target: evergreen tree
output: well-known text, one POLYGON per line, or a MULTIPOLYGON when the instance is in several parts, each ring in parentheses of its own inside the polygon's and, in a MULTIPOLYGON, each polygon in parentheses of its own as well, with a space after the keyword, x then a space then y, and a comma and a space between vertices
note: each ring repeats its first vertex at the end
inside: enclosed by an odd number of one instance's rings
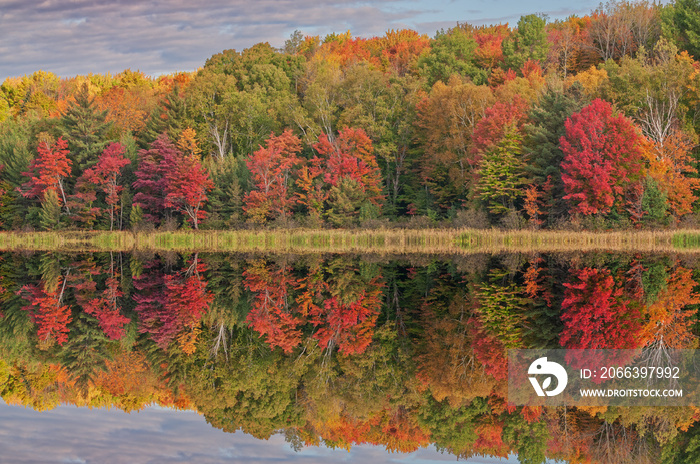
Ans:
POLYGON ((87 397, 90 385, 99 371, 105 369, 105 360, 109 359, 106 343, 107 339, 104 333, 97 323, 95 318, 81 311, 74 321, 71 327, 71 335, 63 348, 61 359, 75 383, 77 389, 83 397, 87 397))
POLYGON ((30 142, 31 138, 31 125, 25 120, 11 118, 3 122, 0 126, 0 165, 3 166, 2 173, 2 180, 10 183, 13 189, 20 186, 26 179, 24 179, 23 173, 27 171, 30 163, 34 156, 34 151, 31 146, 30 142))
POLYGON ((503 138, 497 144, 487 151, 479 164, 479 176, 478 189, 480 197, 486 204, 489 211, 494 214, 505 213, 514 206, 516 199, 522 196, 525 182, 523 174, 524 165, 520 159, 521 149, 521 138, 515 127, 510 126, 505 129, 503 138))
POLYGON ((643 223, 649 226, 663 226, 668 224, 668 210, 667 195, 659 189, 658 183, 652 177, 646 177, 643 182, 644 186, 643 194, 641 200, 642 211, 646 213, 642 218, 643 223))
POLYGON ((677 45, 680 50, 685 50, 697 60, 700 56, 700 0, 678 0, 673 3, 665 7, 662 11, 662 32, 663 36, 672 41, 677 45))
POLYGON ((94 98, 90 98, 89 89, 87 83, 83 83, 75 98, 61 119, 61 127, 64 135, 69 144, 70 158, 73 162, 73 178, 78 178, 84 170, 93 166, 97 161, 100 154, 108 142, 106 136, 111 127, 111 123, 106 123, 107 110, 98 111, 94 103, 94 98))
POLYGON ((48 190, 44 196, 42 203, 42 207, 39 215, 41 228, 45 230, 52 230, 56 229, 60 222, 61 204, 56 190, 48 190))
POLYGON ((138 146, 142 149, 147 149, 151 143, 155 141, 161 133, 166 133, 172 142, 178 140, 182 131, 187 127, 192 125, 187 122, 188 112, 186 102, 180 95, 179 85, 175 85, 172 90, 166 97, 162 104, 157 106, 152 113, 146 124, 146 128, 140 135, 138 139, 138 146))
POLYGON ((575 85, 563 93, 560 89, 549 88, 540 100, 538 104, 529 111, 528 118, 531 123, 525 126, 524 151, 526 155, 526 174, 535 186, 542 186, 549 180, 551 187, 543 199, 543 203, 548 206, 549 217, 557 216, 565 213, 567 206, 562 198, 565 194, 563 182, 561 180, 561 170, 560 165, 564 158, 564 154, 559 147, 559 139, 566 134, 564 123, 573 113, 580 111, 583 106, 583 99, 580 93, 580 86, 575 85))
POLYGON ((246 183, 247 170, 242 159, 232 156, 226 156, 223 160, 219 161, 210 158, 205 162, 210 177, 214 183, 214 188, 209 195, 209 201, 206 207, 209 217, 202 225, 203 227, 224 228, 231 228, 238 222, 242 220, 242 200, 244 187, 246 183))
POLYGON ((327 213, 328 221, 332 224, 339 227, 348 227, 357 222, 359 217, 358 215, 365 196, 361 186, 355 179, 349 177, 345 177, 340 180, 337 186, 333 186, 330 191, 329 198, 329 203, 330 207, 327 213))
POLYGON ((520 70, 527 60, 532 60, 543 63, 547 57, 549 46, 545 29, 546 21, 546 16, 530 14, 530 15, 522 16, 518 22, 517 29, 513 36, 504 40, 502 44, 502 48, 506 67, 515 70, 520 70))

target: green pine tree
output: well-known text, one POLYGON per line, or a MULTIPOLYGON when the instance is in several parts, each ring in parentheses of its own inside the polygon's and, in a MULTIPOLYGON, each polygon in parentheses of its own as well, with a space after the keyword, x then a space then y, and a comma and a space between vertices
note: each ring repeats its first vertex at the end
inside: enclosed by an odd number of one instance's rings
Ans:
POLYGON ((341 179, 338 185, 331 188, 328 201, 329 207, 327 213, 328 221, 332 224, 339 227, 348 227, 358 223, 359 211, 365 199, 366 195, 359 183, 350 177, 346 177, 341 179))
POLYGON ((95 108, 94 99, 90 97, 89 90, 87 83, 83 83, 75 98, 61 119, 61 126, 65 138, 68 142, 70 152, 69 156, 73 163, 72 168, 73 178, 77 178, 84 170, 93 166, 98 160, 100 154, 108 143, 107 134, 111 127, 111 123, 106 122, 107 110, 99 111, 95 108))
POLYGON ((222 161, 210 158, 206 161, 207 169, 215 187, 208 196, 207 209, 210 216, 203 224, 204 227, 225 228, 230 228, 240 221, 243 214, 242 207, 243 187, 246 182, 245 176, 247 171, 242 158, 227 155, 222 161))
POLYGON ((61 355, 62 364, 66 367, 78 390, 86 398, 90 385, 98 372, 105 369, 105 361, 110 358, 106 345, 107 339, 103 332, 99 327, 95 318, 81 311, 79 315, 74 317, 74 321, 71 327, 69 340, 63 347, 61 355))
POLYGON ((172 141, 177 141, 181 133, 187 126, 187 120, 188 112, 186 102, 180 95, 179 85, 175 85, 172 90, 166 97, 162 104, 156 107, 151 114, 145 128, 138 138, 138 146, 142 149, 148 149, 151 143, 161 134, 165 132, 172 141))
POLYGON ((564 154, 559 147, 559 140, 565 133, 564 122, 574 113, 580 111, 584 104, 580 86, 575 85, 566 91, 553 88, 549 88, 540 99, 539 103, 530 110, 528 116, 530 123, 525 126, 524 151, 527 162, 525 167, 526 175, 533 184, 542 186, 549 180, 551 188, 543 200, 544 204, 548 206, 548 216, 550 220, 567 212, 567 204, 563 198, 565 194, 560 165, 564 158, 564 154))
POLYGON ((664 37, 672 41, 680 50, 684 50, 697 59, 700 57, 700 0, 677 0, 663 8, 661 16, 662 18, 662 33, 664 37))
POLYGON ((42 205, 39 215, 40 225, 43 230, 54 230, 59 227, 61 210, 61 204, 57 192, 54 190, 49 190, 45 193, 42 205))
POLYGON ((481 200, 487 205, 487 209, 493 214, 497 215, 506 213, 514 207, 516 200, 522 196, 525 183, 524 173, 524 165, 520 157, 521 153, 521 138, 515 127, 507 127, 502 139, 485 154, 479 165, 479 173, 480 177, 477 187, 481 200))
POLYGON ((549 46, 545 29, 546 23, 546 16, 531 14, 530 15, 522 16, 518 22, 516 31, 511 37, 503 41, 502 45, 502 49, 505 61, 505 67, 515 70, 520 70, 526 61, 531 60, 543 63, 547 57, 549 46))

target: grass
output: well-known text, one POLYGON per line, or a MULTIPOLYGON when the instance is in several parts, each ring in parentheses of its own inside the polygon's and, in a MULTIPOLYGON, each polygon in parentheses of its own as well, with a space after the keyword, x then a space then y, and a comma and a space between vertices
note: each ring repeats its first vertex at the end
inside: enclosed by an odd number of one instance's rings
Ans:
POLYGON ((371 230, 325 230, 291 229, 287 230, 178 231, 135 234, 128 232, 62 232, 0 233, 0 250, 75 251, 85 252, 146 250, 163 251, 306 253, 328 252, 335 253, 367 252, 393 254, 448 254, 516 252, 614 251, 667 252, 700 252, 700 230, 596 232, 541 231, 525 230, 521 231, 450 229, 405 230, 401 229, 371 230))

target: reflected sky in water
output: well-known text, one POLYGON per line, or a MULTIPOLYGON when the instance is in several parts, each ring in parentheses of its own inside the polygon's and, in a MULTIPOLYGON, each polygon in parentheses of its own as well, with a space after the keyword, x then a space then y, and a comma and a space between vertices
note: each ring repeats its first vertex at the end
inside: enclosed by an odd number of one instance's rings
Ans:
MULTIPOLYGON (((454 456, 437 452, 433 446, 409 454, 389 453, 382 447, 369 445, 354 446, 350 452, 340 449, 335 450, 324 447, 312 447, 296 452, 285 441, 283 435, 276 435, 267 440, 260 440, 239 431, 233 434, 226 433, 207 424, 203 417, 194 412, 151 407, 137 413, 129 414, 115 410, 78 408, 73 406, 60 406, 50 411, 40 412, 19 406, 9 406, 0 400, 0 440, 2 444, 2 461, 17 463, 179 463, 183 462, 205 464, 237 462, 276 463, 280 462, 327 463, 361 462, 370 463, 391 463, 402 462, 420 464, 457 461, 454 456)), ((514 463, 518 460, 482 457, 461 461, 475 464, 514 463)))

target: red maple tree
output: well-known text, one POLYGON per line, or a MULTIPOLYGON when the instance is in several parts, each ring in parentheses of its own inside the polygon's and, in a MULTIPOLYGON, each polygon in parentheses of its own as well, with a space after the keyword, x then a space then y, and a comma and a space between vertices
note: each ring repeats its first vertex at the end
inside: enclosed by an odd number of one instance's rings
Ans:
POLYGON ((124 327, 131 320, 123 315, 117 301, 123 294, 119 287, 119 281, 116 274, 111 270, 109 276, 106 281, 106 287, 102 294, 85 302, 82 307, 85 312, 94 316, 97 320, 100 327, 108 338, 112 340, 120 340, 124 335, 124 327))
POLYGON ((511 102, 506 103, 498 102, 485 110, 483 118, 476 124, 472 138, 472 153, 478 155, 469 160, 472 167, 477 166, 481 156, 491 147, 503 139, 506 128, 510 126, 515 126, 520 133, 526 121, 526 111, 528 107, 527 103, 523 98, 517 97, 511 102))
POLYGON ((372 340, 377 319, 381 306, 381 285, 378 278, 373 278, 359 293, 354 301, 346 302, 339 296, 335 295, 327 299, 320 305, 310 305, 310 321, 317 329, 314 335, 321 347, 331 349, 336 346, 342 354, 358 354, 363 353, 372 340))
POLYGON ((293 169, 304 162, 298 155, 301 150, 301 141, 288 129, 278 136, 271 135, 265 145, 251 155, 246 163, 251 173, 254 189, 244 197, 244 210, 255 222, 264 222, 275 214, 281 217, 286 217, 291 213, 290 209, 295 201, 289 191, 293 169))
POLYGON ((61 296, 62 292, 57 291, 61 287, 61 279, 59 279, 56 284, 53 290, 40 287, 36 285, 24 285, 18 293, 24 299, 30 303, 22 308, 30 313, 31 319, 37 326, 37 334, 41 344, 50 346, 54 342, 63 345, 68 339, 69 330, 68 325, 72 319, 70 306, 62 304, 61 296))
POLYGON ((21 192, 23 196, 28 197, 39 198, 42 202, 46 191, 52 190, 60 192, 62 200, 65 204, 66 197, 62 182, 64 177, 70 175, 70 167, 72 163, 68 156, 69 152, 67 142, 62 138, 60 138, 52 145, 45 141, 40 142, 37 148, 38 156, 31 163, 27 172, 21 173, 25 176, 30 177, 29 181, 22 185, 21 192))
POLYGON ((175 315, 175 329, 180 348, 187 354, 192 354, 195 350, 195 344, 200 331, 199 324, 202 317, 207 312, 214 297, 206 288, 207 284, 201 274, 207 271, 204 263, 199 262, 196 255, 187 269, 174 275, 166 275, 164 281, 167 292, 167 296, 164 307, 166 313, 175 315))
POLYGON ((287 266, 270 266, 261 261, 253 261, 243 273, 245 287, 254 293, 251 310, 246 319, 248 325, 260 334, 271 348, 280 347, 285 353, 289 353, 300 344, 302 334, 300 328, 305 322, 305 318, 289 304, 293 301, 289 292, 296 280, 290 275, 291 268, 287 266))
POLYGON ((194 346, 199 330, 199 322, 208 309, 214 297, 206 288, 206 283, 201 274, 207 269, 195 256, 186 269, 165 276, 160 267, 160 263, 155 260, 144 265, 144 272, 133 280, 134 287, 139 291, 132 296, 136 303, 135 311, 139 314, 139 332, 149 334, 154 342, 162 349, 168 348, 172 342, 177 340, 184 353, 191 354, 194 350, 194 346))
POLYGON ((560 338, 560 344, 571 349, 632 349, 638 346, 641 326, 639 310, 624 297, 623 290, 616 282, 608 269, 601 270, 590 268, 572 271, 573 282, 563 284, 565 288, 561 319, 565 323, 560 338))
POLYGON ((113 229, 115 215, 118 210, 119 195, 124 188, 118 184, 118 177, 122 168, 131 162, 123 155, 125 150, 124 146, 119 143, 111 143, 104 150, 95 166, 85 171, 81 177, 100 188, 106 196, 105 200, 109 208, 110 220, 110 230, 113 229))
POLYGON ((181 155, 165 133, 163 133, 151 144, 149 149, 138 151, 138 168, 135 174, 137 180, 132 185, 138 192, 134 195, 133 203, 140 206, 145 211, 144 218, 155 223, 160 222, 160 217, 166 207, 165 202, 168 181, 167 174, 173 169, 181 155))
POLYGON ((179 157, 172 168, 165 173, 166 181, 166 195, 164 203, 164 207, 173 207, 187 214, 188 220, 192 221, 194 228, 198 230, 198 224, 205 216, 205 212, 202 208, 207 200, 207 192, 213 189, 214 185, 196 154, 191 154, 179 157))
POLYGON ((644 138, 630 120, 621 115, 613 115, 612 105, 600 99, 596 99, 578 113, 573 114, 565 123, 566 134, 560 140, 560 146, 565 156, 562 166, 562 179, 567 195, 563 197, 571 201, 571 210, 585 215, 610 212, 615 202, 622 200, 625 190, 634 182, 642 167, 644 138))
POLYGON ((383 198, 381 184, 381 174, 371 141, 363 129, 344 128, 340 132, 332 143, 326 134, 321 134, 318 143, 313 146, 315 150, 325 158, 324 181, 332 186, 338 186, 342 179, 347 177, 357 181, 366 194, 369 201, 378 206, 383 198))

